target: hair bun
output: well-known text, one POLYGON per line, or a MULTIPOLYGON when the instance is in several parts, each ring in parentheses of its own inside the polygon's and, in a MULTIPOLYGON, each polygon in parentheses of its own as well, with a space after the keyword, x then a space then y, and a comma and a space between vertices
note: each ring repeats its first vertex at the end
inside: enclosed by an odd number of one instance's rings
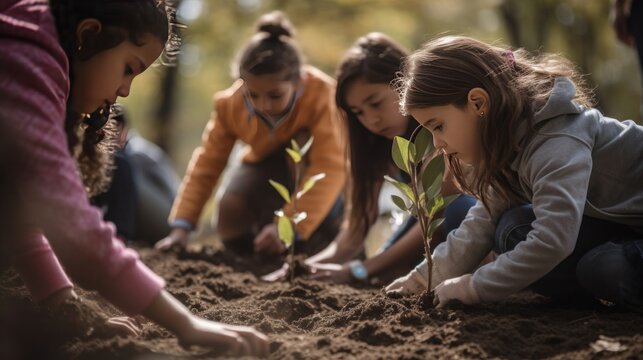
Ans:
POLYGON ((275 11, 262 15, 257 24, 257 32, 264 32, 268 33, 270 38, 278 38, 281 36, 293 37, 294 33, 294 29, 292 25, 288 19, 283 12, 279 11, 275 11))

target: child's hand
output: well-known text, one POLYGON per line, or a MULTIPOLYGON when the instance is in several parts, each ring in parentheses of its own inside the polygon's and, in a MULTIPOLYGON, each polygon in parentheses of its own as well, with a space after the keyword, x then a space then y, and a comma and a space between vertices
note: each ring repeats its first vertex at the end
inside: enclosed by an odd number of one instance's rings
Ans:
POLYGON ((119 334, 124 335, 129 335, 138 336, 142 333, 141 326, 140 322, 135 318, 125 316, 119 317, 114 317, 107 319, 106 324, 107 328, 108 328, 119 334))
POLYGON ((261 279, 264 281, 268 282, 272 282, 281 281, 286 279, 288 275, 289 265, 288 263, 284 263, 281 268, 270 273, 262 276, 261 279))
POLYGON ((247 355, 265 357, 269 352, 269 342, 266 336, 250 327, 229 325, 200 318, 194 315, 181 303, 166 291, 162 291, 143 312, 146 317, 175 334, 182 346, 187 347, 194 345, 206 346, 214 349, 217 354, 225 354, 231 356, 242 356, 247 355))
POLYGON ((479 296, 473 286, 471 273, 459 277, 446 280, 440 284, 435 289, 434 304, 437 308, 441 308, 447 305, 452 300, 459 300, 463 303, 469 305, 475 304, 480 302, 479 296))
POLYGON ((267 254, 271 254, 278 255, 283 253, 286 249, 285 245, 279 238, 278 234, 277 225, 272 223, 263 227, 260 233, 255 237, 254 242, 254 248, 255 252, 262 252, 267 254))
POLYGON ((385 291, 389 293, 392 292, 397 292, 405 295, 414 294, 418 294, 427 289, 427 282, 417 269, 414 269, 405 276, 399 278, 394 281, 385 288, 385 291))
POLYGON ((262 357, 266 357, 269 353, 269 339, 263 334, 250 327, 229 325, 221 323, 215 322, 192 316, 191 325, 181 334, 177 334, 179 338, 179 342, 182 346, 187 348, 193 345, 210 346, 216 348, 218 354, 226 354, 232 356, 242 356, 246 355, 262 357))
POLYGON ((187 244, 189 236, 188 230, 181 228, 174 228, 168 236, 159 241, 154 245, 155 249, 166 251, 174 247, 179 247, 184 248, 187 244))
POLYGON ((318 263, 310 265, 311 274, 308 278, 315 280, 328 281, 333 282, 339 284, 344 284, 352 282, 354 280, 349 267, 347 265, 328 263, 318 263))

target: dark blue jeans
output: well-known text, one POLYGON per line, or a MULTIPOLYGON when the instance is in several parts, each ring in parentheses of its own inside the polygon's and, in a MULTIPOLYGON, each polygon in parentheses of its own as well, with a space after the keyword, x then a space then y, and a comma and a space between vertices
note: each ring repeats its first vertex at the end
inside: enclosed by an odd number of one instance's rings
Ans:
MULTIPOLYGON (((445 220, 441 226, 446 238, 447 234, 459 227, 469 210, 476 202, 475 198, 465 195, 461 195, 444 209, 444 216, 445 220)), ((397 229, 383 244, 379 252, 386 251, 398 241, 417 223, 417 219, 411 216, 408 220, 397 229)), ((418 256, 418 265, 424 258, 424 254, 420 253, 418 256)))
MULTIPOLYGON (((550 272, 528 287, 538 293, 566 303, 585 304, 597 303, 597 299, 605 300, 638 312, 643 312, 643 229, 584 216, 582 222, 574 251, 550 272)), ((496 230, 495 243, 495 251, 499 254, 513 250, 518 243, 525 240, 528 233, 532 230, 531 223, 536 219, 531 205, 524 205, 509 210, 501 216, 496 230)))

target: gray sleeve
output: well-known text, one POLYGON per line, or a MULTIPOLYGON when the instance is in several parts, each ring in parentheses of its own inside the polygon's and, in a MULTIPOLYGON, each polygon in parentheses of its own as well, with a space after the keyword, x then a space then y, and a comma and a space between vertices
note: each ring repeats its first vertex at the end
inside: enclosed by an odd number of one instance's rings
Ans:
POLYGON ((550 137, 540 145, 524 163, 527 164, 525 179, 533 192, 532 201, 535 219, 525 241, 520 242, 513 250, 500 255, 495 262, 484 265, 473 274, 473 284, 482 301, 498 300, 523 289, 550 271, 574 250, 582 218, 592 166, 591 148, 587 144, 568 136, 550 137))
MULTIPOLYGON (((493 241, 497 219, 504 209, 500 207, 498 202, 494 201, 490 204, 491 212, 487 211, 482 202, 478 201, 469 211, 460 226, 455 230, 448 234, 447 241, 437 246, 433 253, 433 275, 431 287, 435 287, 442 281, 472 272, 493 248, 493 241)), ((426 270, 421 274, 425 275, 426 270)))

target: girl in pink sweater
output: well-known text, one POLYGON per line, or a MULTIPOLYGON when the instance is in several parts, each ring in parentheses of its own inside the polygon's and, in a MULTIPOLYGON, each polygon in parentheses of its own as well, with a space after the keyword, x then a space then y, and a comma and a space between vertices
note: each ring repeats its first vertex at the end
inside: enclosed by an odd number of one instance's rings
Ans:
POLYGON ((169 60, 176 44, 169 31, 166 3, 152 0, 80 0, 76 1, 2 0, 0 5, 0 90, 0 131, 10 143, 11 156, 21 161, 12 163, 13 184, 17 184, 13 211, 19 215, 7 233, 19 235, 1 238, 2 248, 12 256, 20 274, 36 299, 40 300, 70 291, 71 285, 65 273, 81 286, 94 290, 128 314, 142 314, 175 334, 183 345, 202 345, 217 346, 223 351, 229 350, 234 354, 266 355, 268 351, 267 338, 251 328, 227 325, 198 318, 163 289, 164 282, 139 260, 137 254, 114 238, 114 226, 103 222, 99 211, 91 206, 68 147, 64 123, 71 123, 87 133, 99 132, 116 98, 128 96, 132 80, 150 66, 164 50, 163 59, 169 60))

